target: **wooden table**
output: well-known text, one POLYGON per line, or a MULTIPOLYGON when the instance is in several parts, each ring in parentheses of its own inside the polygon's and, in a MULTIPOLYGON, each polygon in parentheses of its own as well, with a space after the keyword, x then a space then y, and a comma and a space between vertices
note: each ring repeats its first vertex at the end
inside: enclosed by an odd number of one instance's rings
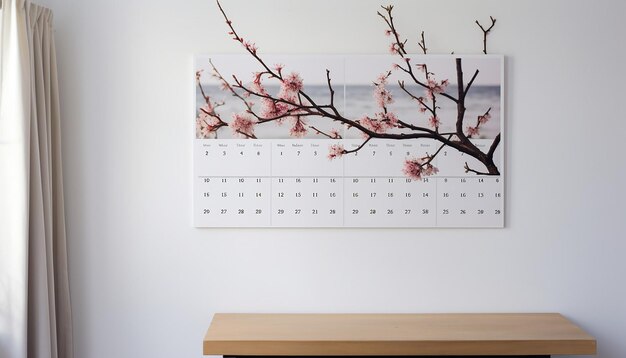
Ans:
POLYGON ((596 340, 560 314, 535 314, 216 314, 204 338, 203 351, 204 355, 222 355, 226 357, 267 356, 412 356, 424 357, 435 356, 461 357, 465 356, 514 357, 549 357, 553 355, 594 355, 596 351, 596 340))

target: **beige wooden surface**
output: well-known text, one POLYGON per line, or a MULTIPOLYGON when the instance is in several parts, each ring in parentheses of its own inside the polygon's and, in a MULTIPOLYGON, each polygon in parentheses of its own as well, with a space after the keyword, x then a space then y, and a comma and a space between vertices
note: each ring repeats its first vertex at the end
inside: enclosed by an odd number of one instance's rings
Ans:
POLYGON ((205 355, 461 355, 555 355, 560 354, 583 355, 596 354, 596 340, 561 315, 550 314, 216 314, 204 338, 203 351, 205 355))

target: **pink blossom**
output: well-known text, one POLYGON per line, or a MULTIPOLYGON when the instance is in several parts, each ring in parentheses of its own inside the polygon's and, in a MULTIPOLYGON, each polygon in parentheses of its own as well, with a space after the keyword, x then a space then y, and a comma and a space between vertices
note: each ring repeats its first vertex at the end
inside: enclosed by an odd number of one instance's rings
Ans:
POLYGON ((340 144, 334 144, 329 147, 329 151, 328 158, 330 160, 341 157, 345 152, 344 146, 340 144))
POLYGON ((260 72, 255 72, 253 75, 253 83, 256 84, 261 84, 262 73, 260 72))
POLYGON ((305 135, 306 135, 307 131, 306 127, 303 125, 305 124, 303 120, 297 117, 293 117, 295 118, 294 124, 290 131, 290 135, 297 138, 301 138, 305 135))
POLYGON ((276 71, 280 73, 284 68, 284 65, 282 64, 275 64, 273 68, 276 71))
POLYGON ((412 60, 408 57, 405 57, 404 59, 406 63, 407 61, 407 64, 412 60))
POLYGON ((427 80, 427 84, 429 88, 432 93, 441 93, 444 91, 448 84, 448 80, 444 80, 440 82, 440 83, 435 80, 431 78, 427 80))
POLYGON ((438 128, 440 124, 440 121, 438 117, 436 116, 431 116, 429 119, 429 123, 431 127, 436 128, 438 128))
POLYGON ((424 166, 423 165, 422 173, 424 176, 428 176, 436 174, 439 172, 438 168, 435 167, 429 163, 424 166))
POLYGON ((394 112, 380 112, 378 113, 377 114, 377 118, 382 124, 388 128, 391 128, 396 126, 398 122, 398 119, 394 112))
POLYGON ((362 126, 371 131, 377 133, 382 133, 386 132, 388 128, 389 128, 387 124, 379 120, 370 118, 370 117, 365 116, 359 120, 359 122, 362 126))
POLYGON ((389 50, 390 53, 393 54, 398 54, 399 52, 397 43, 393 42, 395 43, 391 43, 389 50))
POLYGON ((414 158, 410 159, 406 159, 403 168, 403 173, 410 178, 417 180, 421 180, 422 174, 422 160, 419 158, 414 158))
POLYGON ((427 110, 427 108, 423 106, 420 106, 418 110, 419 110, 420 113, 425 113, 427 110))
POLYGON ((285 93, 297 93, 302 89, 303 85, 303 81, 298 73, 293 72, 287 76, 283 78, 281 89, 285 93))
POLYGON ((196 138, 201 139, 205 139, 209 138, 210 133, 212 132, 211 127, 206 121, 199 118, 197 118, 196 121, 196 138))
POLYGON ((243 44, 246 49, 253 54, 256 54, 258 49, 258 48, 254 43, 247 41, 243 41, 243 44))
POLYGON ((440 82, 438 82, 432 78, 427 79, 427 87, 428 85, 427 93, 427 97, 432 98, 434 98, 434 95, 440 93, 444 92, 448 84, 449 83, 447 79, 440 82))
POLYGON ((406 159, 404 165, 403 169, 403 173, 409 177, 416 180, 421 180, 423 176, 428 176, 436 174, 440 171, 437 168, 428 162, 425 162, 425 159, 429 159, 429 157, 424 158, 414 158, 406 159))
POLYGON ((388 30, 385 30, 385 34, 386 36, 390 36, 392 35, 392 31, 390 29, 386 29, 388 30))
POLYGON ((468 137, 477 136, 479 133, 478 127, 467 126, 466 131, 468 137))
POLYGON ((215 109, 214 105, 209 100, 208 103, 201 107, 200 106, 199 113, 199 117, 207 117, 209 113, 210 114, 213 114, 215 109))
POLYGON ((389 73, 381 73, 377 78, 377 84, 380 85, 386 84, 387 80, 389 76, 389 73))
POLYGON ((397 70, 401 67, 396 63, 392 64, 392 70, 397 70))
MULTIPOLYGON (((253 82, 250 89, 258 94, 264 95, 268 95, 268 94, 266 90, 261 83, 255 83, 253 82)), ((245 92, 243 93, 248 95, 251 93, 245 92)))
POLYGON ((261 116, 266 119, 273 119, 281 116, 288 112, 289 108, 287 104, 267 98, 262 98, 262 103, 261 116))
POLYGON ((196 119, 196 137, 200 139, 204 139, 209 138, 210 133, 218 129, 220 121, 215 117, 208 115, 205 111, 201 111, 196 119))
POLYGON ((231 90, 231 86, 225 80, 221 80, 220 85, 220 89, 223 91, 229 91, 231 90))
POLYGON ((478 123, 483 124, 487 122, 491 117, 492 116, 488 113, 483 114, 485 115, 478 116, 478 123))
POLYGON ((254 125, 257 123, 250 118, 249 118, 247 114, 240 114, 234 113, 232 116, 233 121, 229 125, 233 131, 234 135, 239 137, 243 137, 245 138, 254 136, 254 125))
POLYGON ((329 133, 329 136, 334 139, 338 139, 342 137, 341 136, 338 131, 337 129, 331 129, 329 133))
POLYGON ((196 72, 196 81, 200 81, 200 80, 202 73, 205 70, 199 70, 197 71, 196 72))
POLYGON ((381 108, 385 108, 388 104, 393 103, 393 98, 391 94, 384 86, 384 82, 375 85, 374 94, 374 98, 376 99, 377 105, 381 108))
MULTIPOLYGON (((266 95, 268 94, 265 88, 263 87, 262 82, 262 77, 263 73, 259 72, 255 72, 253 76, 253 81, 251 87, 252 91, 253 91, 259 94, 266 95)), ((244 96, 247 94, 249 97, 250 93, 244 92, 244 96)))

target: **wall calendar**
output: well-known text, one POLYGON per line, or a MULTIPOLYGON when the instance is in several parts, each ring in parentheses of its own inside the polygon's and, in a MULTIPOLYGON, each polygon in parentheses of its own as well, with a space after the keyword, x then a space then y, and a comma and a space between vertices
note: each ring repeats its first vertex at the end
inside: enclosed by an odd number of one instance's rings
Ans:
POLYGON ((196 227, 404 227, 408 228, 465 227, 504 227, 503 85, 503 57, 491 55, 470 56, 450 55, 406 55, 402 57, 381 55, 345 56, 258 56, 228 55, 201 55, 195 57, 195 119, 193 155, 193 220, 196 227))

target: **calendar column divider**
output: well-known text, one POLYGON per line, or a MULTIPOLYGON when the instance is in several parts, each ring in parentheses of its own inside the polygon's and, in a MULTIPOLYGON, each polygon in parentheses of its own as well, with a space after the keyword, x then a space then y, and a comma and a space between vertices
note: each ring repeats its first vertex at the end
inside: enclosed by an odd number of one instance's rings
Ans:
POLYGON ((273 195, 273 141, 269 139, 269 152, 270 174, 269 179, 270 183, 269 204, 269 227, 272 227, 273 205, 272 207, 273 195))
MULTIPOLYGON (((345 157, 343 156, 341 157, 342 169, 342 184, 343 188, 342 199, 342 213, 343 211, 342 220, 342 227, 346 227, 346 217, 347 213, 345 209, 346 205, 347 194, 346 190, 346 186, 345 165, 345 157)), ((342 140, 343 144, 345 147, 345 143, 344 140, 342 140)), ((345 95, 345 87, 344 89, 344 97, 345 95)))
POLYGON ((435 199, 436 197, 435 204, 435 227, 438 227, 438 217, 439 213, 438 208, 438 203, 439 199, 438 190, 439 182, 440 178, 436 178, 435 183, 435 199))
MULTIPOLYGON (((341 156, 342 164, 342 184, 343 188, 342 201, 342 210, 343 214, 342 223, 342 227, 346 227, 347 217, 347 213, 345 209, 346 205, 347 195, 346 189, 345 162, 345 156, 341 156)), ((347 90, 346 77, 346 58, 345 55, 342 59, 342 71, 343 79, 342 83, 343 91, 343 103, 342 114, 345 115, 346 113, 347 90)), ((346 144, 346 130, 344 126, 343 131, 343 135, 341 141, 344 148, 346 144)))
MULTIPOLYGON (((438 192, 439 182, 440 178, 436 176, 435 181, 435 227, 438 227, 438 214, 439 216, 438 205, 439 197, 438 192)), ((438 168, 439 166, 439 158, 435 158, 435 162, 437 166, 438 168)))

